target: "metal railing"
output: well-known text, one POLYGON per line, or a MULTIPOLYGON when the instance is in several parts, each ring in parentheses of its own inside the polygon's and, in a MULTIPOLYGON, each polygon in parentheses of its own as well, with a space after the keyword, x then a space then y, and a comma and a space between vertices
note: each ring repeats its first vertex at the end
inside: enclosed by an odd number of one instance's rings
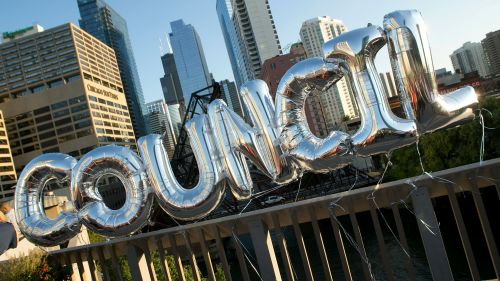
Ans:
POLYGON ((429 279, 431 275, 434 280, 453 280, 457 275, 456 269, 461 270, 467 280, 476 280, 500 278, 500 262, 497 244, 498 219, 492 217, 492 212, 484 201, 493 199, 493 206, 498 209, 500 159, 485 161, 438 172, 428 175, 367 187, 230 216, 112 240, 107 242, 59 250, 49 253, 52 262, 74 266, 74 277, 84 280, 84 276, 89 276, 91 280, 121 280, 123 270, 129 271, 132 280, 173 280, 175 270, 178 280, 186 280, 186 269, 190 267, 190 276, 195 280, 216 280, 216 272, 227 280, 357 280, 363 279, 404 280, 429 279), (463 264, 450 263, 455 256, 465 256, 463 264), (486 191, 493 195, 486 198, 480 194, 486 191), (480 253, 478 243, 482 243, 484 251, 480 253), (442 231, 445 223, 451 230, 442 231), (172 256, 171 261, 169 266, 166 256, 172 256), (481 233, 470 239, 476 232, 481 233), (367 240, 369 234, 373 239, 367 240))

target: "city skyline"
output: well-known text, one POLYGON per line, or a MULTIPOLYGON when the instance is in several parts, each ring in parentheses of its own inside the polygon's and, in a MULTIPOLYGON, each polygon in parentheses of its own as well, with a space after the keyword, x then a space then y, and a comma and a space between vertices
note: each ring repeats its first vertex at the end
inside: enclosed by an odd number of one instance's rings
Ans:
MULTIPOLYGON (((324 15, 344 21, 349 30, 365 26, 367 21, 381 26, 383 15, 397 9, 419 9, 430 28, 429 35, 433 50, 435 69, 442 68, 452 69, 449 55, 466 41, 479 42, 485 37, 486 33, 500 29, 500 23, 493 14, 500 9, 500 2, 487 0, 480 3, 470 3, 466 1, 456 1, 436 4, 430 1, 395 3, 384 1, 373 3, 368 1, 355 5, 342 2, 335 3, 317 0, 291 6, 283 0, 269 0, 282 48, 299 40, 300 23, 309 18, 324 15), (367 9, 359 9, 359 5, 364 5, 367 9), (455 9, 453 13, 446 12, 451 8, 455 9)), ((217 15, 214 1, 195 2, 191 0, 187 1, 176 1, 173 5, 164 1, 152 1, 145 5, 138 5, 133 2, 126 2, 114 0, 107 0, 108 4, 124 17, 127 21, 146 102, 163 97, 159 78, 163 76, 160 54, 160 36, 165 49, 165 37, 170 31, 169 22, 181 18, 193 25, 199 32, 206 54, 208 67, 214 75, 215 80, 234 79, 217 15), (196 2, 196 10, 191 9, 196 2)), ((15 30, 38 23, 47 29, 68 22, 78 23, 79 16, 77 2, 57 0, 46 3, 22 0, 3 4, 4 8, 0 13, 0 28, 2 32, 15 30), (65 12, 54 15, 54 9, 65 12), (30 6, 29 10, 24 8, 30 6)), ((378 70, 383 73, 388 70, 388 63, 378 70)))

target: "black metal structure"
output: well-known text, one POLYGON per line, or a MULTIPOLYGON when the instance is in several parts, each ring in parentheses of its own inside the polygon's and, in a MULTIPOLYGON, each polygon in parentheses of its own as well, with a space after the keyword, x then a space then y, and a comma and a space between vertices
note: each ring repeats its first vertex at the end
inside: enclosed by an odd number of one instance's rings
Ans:
POLYGON ((181 184, 185 187, 193 186, 198 181, 197 165, 192 151, 190 145, 188 136, 185 127, 185 123, 197 115, 206 113, 207 105, 213 100, 221 97, 221 93, 220 84, 214 80, 212 80, 212 85, 196 91, 192 93, 184 116, 176 147, 171 162, 173 170, 180 184, 181 184), (205 92, 208 90, 212 90, 207 93, 205 92))

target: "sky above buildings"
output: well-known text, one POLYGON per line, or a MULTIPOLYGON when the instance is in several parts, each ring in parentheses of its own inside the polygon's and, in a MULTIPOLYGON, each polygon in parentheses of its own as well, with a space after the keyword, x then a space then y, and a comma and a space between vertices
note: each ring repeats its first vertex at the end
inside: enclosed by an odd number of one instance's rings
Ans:
MULTIPOLYGON (((429 29, 429 38, 433 54, 435 68, 447 67, 451 71, 451 63, 449 55, 467 41, 480 42, 488 32, 500 29, 500 0, 412 0, 368 0, 348 1, 326 0, 269 0, 282 48, 299 40, 299 29, 303 21, 316 16, 328 16, 344 21, 349 30, 364 27, 368 23, 381 25, 384 15, 394 10, 407 9, 416 9, 421 11, 429 29)), ((160 58, 160 39, 165 53, 167 35, 170 31, 170 22, 182 18, 186 23, 191 24, 197 29, 203 45, 209 69, 217 80, 229 79, 234 80, 215 8, 215 0, 149 0, 143 1, 121 0, 106 0, 110 5, 126 19, 146 102, 163 98, 159 77, 164 76, 160 58)), ((15 1, 2 1, 0 5, 0 32, 13 31, 37 23, 47 29, 68 22, 78 24, 79 14, 76 0, 17 0, 15 1)), ((377 61, 380 71, 388 71, 390 67, 383 54, 377 61)))

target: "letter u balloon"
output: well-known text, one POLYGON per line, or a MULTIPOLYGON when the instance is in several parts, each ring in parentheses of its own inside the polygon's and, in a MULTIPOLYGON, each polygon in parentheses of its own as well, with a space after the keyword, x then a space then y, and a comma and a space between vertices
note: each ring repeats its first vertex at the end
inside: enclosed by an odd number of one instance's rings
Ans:
POLYGON ((19 227, 27 239, 39 245, 50 246, 60 244, 70 239, 79 232, 82 224, 96 233, 110 237, 130 235, 140 230, 148 222, 154 198, 168 215, 179 220, 193 220, 202 218, 218 207, 227 188, 240 201, 252 196, 253 185, 247 160, 278 185, 297 180, 305 172, 324 173, 348 165, 355 156, 366 157, 377 154, 388 153, 395 149, 412 144, 424 133, 456 125, 473 116, 472 106, 478 103, 473 87, 465 87, 445 95, 438 94, 431 52, 423 19, 419 11, 394 11, 384 17, 383 27, 372 25, 345 33, 323 44, 323 56, 306 59, 292 66, 280 81, 274 103, 265 82, 258 80, 250 81, 241 87, 240 94, 247 113, 249 124, 229 109, 222 100, 215 100, 209 104, 207 113, 193 118, 187 122, 185 127, 199 170, 199 180, 195 186, 188 189, 179 184, 174 174, 160 136, 152 134, 138 139, 140 157, 128 148, 112 145, 97 148, 77 160, 67 154, 57 153, 43 154, 32 160, 23 170, 18 181, 15 198, 15 209, 19 227), (340 131, 332 131, 323 139, 311 133, 304 112, 305 101, 310 94, 321 94, 344 77, 351 88, 359 110, 361 125, 353 135, 340 131), (378 51, 386 44, 404 117, 397 117, 392 111, 374 63, 378 51), (74 210, 60 213, 55 219, 48 218, 43 209, 43 189, 51 180, 66 184, 70 189, 74 210), (120 209, 112 210, 106 206, 97 188, 100 178, 111 174, 121 181, 126 191, 126 201, 120 209))

